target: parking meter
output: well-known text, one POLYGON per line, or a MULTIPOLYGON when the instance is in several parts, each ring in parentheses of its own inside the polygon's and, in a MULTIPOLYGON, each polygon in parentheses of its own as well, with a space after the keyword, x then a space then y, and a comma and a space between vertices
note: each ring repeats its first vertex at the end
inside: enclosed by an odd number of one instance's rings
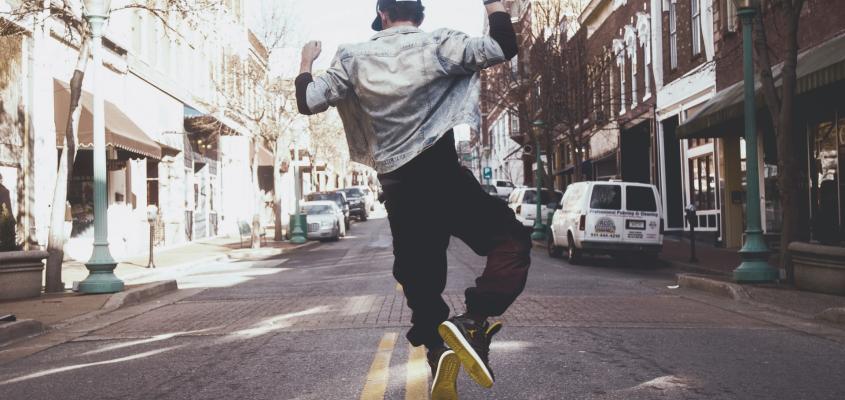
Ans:
POLYGON ((686 219, 689 225, 690 233, 690 262, 698 262, 696 254, 696 239, 695 228, 697 224, 698 220, 697 213, 697 209, 694 204, 690 204, 685 208, 685 213, 686 219))
POLYGON ((154 259, 154 249, 155 227, 158 216, 158 208, 154 205, 149 205, 147 208, 147 220, 150 226, 149 229, 150 234, 149 241, 149 259, 147 268, 155 268, 154 259))

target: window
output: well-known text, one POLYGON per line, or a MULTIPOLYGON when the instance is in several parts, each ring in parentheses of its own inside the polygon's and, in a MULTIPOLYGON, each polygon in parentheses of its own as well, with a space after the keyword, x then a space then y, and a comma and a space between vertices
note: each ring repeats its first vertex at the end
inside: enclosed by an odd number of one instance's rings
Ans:
POLYGON ((621 210, 621 187, 618 185, 596 185, 593 189, 591 200, 590 207, 594 209, 605 210, 621 210))
POLYGON ((736 4, 733 2, 736 0, 725 0, 725 14, 726 28, 727 32, 737 32, 737 13, 736 4))
POLYGON ((509 113, 510 123, 510 135, 513 136, 517 136, 520 130, 520 126, 519 119, 517 115, 513 113, 509 113))
POLYGON ((633 186, 628 186, 626 190, 626 206, 628 211, 657 212, 657 206, 653 190, 649 187, 633 186))
POLYGON ((698 211, 717 210, 716 199, 716 177, 714 157, 712 153, 703 156, 695 158, 689 160, 690 190, 691 201, 696 207, 698 211))
POLYGON ((669 42, 670 50, 670 65, 671 69, 676 69, 678 65, 677 32, 677 23, 676 4, 674 0, 671 0, 669 7, 669 32, 670 44, 669 42))
POLYGON ((692 51, 694 56, 701 54, 701 17, 700 0, 691 0, 692 26, 692 51))
POLYGON ((706 145, 712 143, 713 143, 713 138, 696 138, 694 139, 689 139, 688 142, 688 146, 690 149, 706 145))

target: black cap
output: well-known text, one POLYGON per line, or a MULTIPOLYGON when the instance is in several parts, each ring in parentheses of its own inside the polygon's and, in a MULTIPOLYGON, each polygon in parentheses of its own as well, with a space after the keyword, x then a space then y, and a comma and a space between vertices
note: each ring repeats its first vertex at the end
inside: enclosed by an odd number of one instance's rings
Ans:
POLYGON ((374 31, 380 31, 384 29, 382 24, 381 17, 378 12, 380 10, 385 9, 399 2, 413 2, 418 4, 422 7, 422 0, 377 0, 377 11, 375 19, 371 26, 374 31))

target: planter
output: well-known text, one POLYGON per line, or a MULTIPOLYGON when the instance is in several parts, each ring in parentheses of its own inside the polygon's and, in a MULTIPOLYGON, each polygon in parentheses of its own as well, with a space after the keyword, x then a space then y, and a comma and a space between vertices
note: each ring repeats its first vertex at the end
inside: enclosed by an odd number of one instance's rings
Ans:
POLYGON ((22 299, 41 296, 42 284, 42 275, 44 267, 43 261, 49 254, 45 251, 15 251, 11 252, 0 252, 0 301, 22 299))
POLYGON ((790 243, 789 251, 794 269, 796 287, 801 289, 815 292, 832 294, 845 296, 845 248, 840 247, 828 246, 799 242, 790 243))

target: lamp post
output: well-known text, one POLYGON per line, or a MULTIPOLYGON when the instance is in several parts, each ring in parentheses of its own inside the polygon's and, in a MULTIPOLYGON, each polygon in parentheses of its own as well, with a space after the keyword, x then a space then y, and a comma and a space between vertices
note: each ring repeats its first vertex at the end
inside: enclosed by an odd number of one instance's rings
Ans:
POLYGON ((542 221, 541 209, 542 203, 542 176, 543 168, 540 149, 540 134, 545 125, 544 121, 540 120, 536 120, 532 124, 534 128, 536 165, 537 168, 536 177, 537 190, 536 195, 536 207, 535 222, 533 228, 533 232, 531 236, 532 240, 542 241, 546 239, 546 228, 542 221))
POLYGON ((769 282, 779 279, 779 272, 768 263, 769 252, 763 236, 761 220, 758 157, 758 145, 756 124, 755 83, 752 47, 753 34, 753 23, 757 12, 758 0, 734 0, 743 26, 743 50, 745 105, 745 133, 747 161, 746 159, 747 202, 745 241, 743 247, 740 251, 742 262, 739 267, 734 270, 734 279, 739 283, 769 282))
POLYGON ((109 17, 110 5, 110 0, 84 0, 85 10, 84 14, 89 24, 91 35, 92 68, 93 126, 93 138, 94 150, 93 154, 94 174, 94 215, 95 237, 92 255, 86 266, 89 271, 89 276, 78 285, 79 291, 83 293, 115 293, 123 290, 125 284, 113 274, 117 264, 109 252, 107 210, 107 182, 104 114, 104 103, 102 94, 100 74, 102 69, 102 37, 105 24, 109 17))
POLYGON ((291 217, 291 220, 289 225, 291 230, 291 237, 290 242, 296 244, 302 244, 307 242, 306 232, 307 226, 307 221, 306 216, 301 213, 300 206, 300 197, 302 196, 301 167, 299 161, 299 147, 294 143, 294 160, 295 162, 293 166, 294 172, 294 213, 291 217))

